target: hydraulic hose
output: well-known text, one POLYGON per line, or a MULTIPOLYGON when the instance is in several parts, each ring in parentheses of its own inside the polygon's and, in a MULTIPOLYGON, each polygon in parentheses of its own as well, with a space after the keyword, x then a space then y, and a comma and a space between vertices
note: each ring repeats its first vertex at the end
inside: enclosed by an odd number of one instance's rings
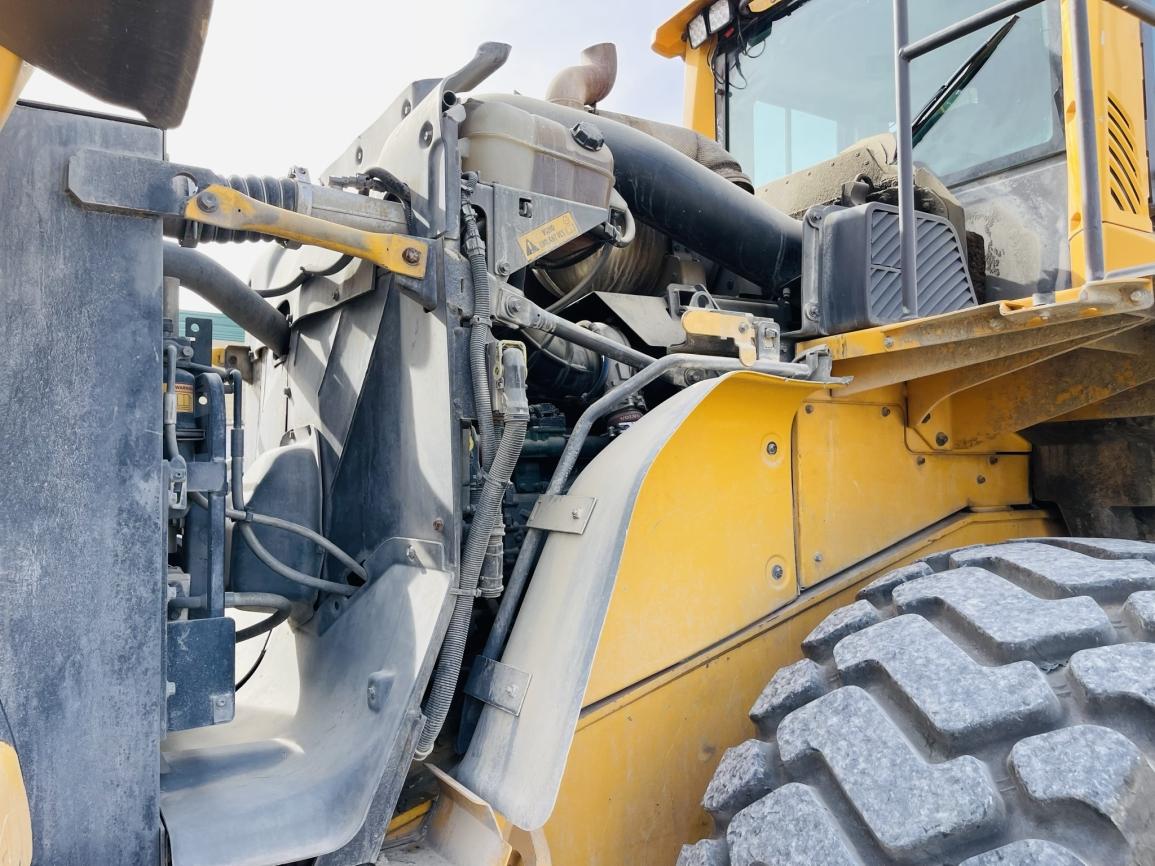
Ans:
MULTIPOLYGON (((274 611, 271 616, 236 632, 236 642, 242 642, 270 631, 288 618, 292 608, 292 601, 286 597, 272 593, 241 593, 225 592, 224 597, 224 606, 228 607, 249 610, 269 610, 274 611)), ((202 609, 207 605, 204 596, 178 597, 169 600, 169 607, 192 610, 202 609)))
POLYGON ((178 279, 181 284, 218 308, 238 325, 269 347, 279 356, 286 355, 289 347, 290 327, 288 320, 256 292, 218 263, 199 251, 167 243, 163 247, 163 275, 178 279))
POLYGON ((226 517, 238 523, 249 523, 266 526, 296 534, 309 540, 339 561, 354 574, 364 581, 368 580, 367 570, 352 557, 326 537, 305 526, 283 519, 246 510, 226 509, 226 517))
POLYGON ((278 574, 292 581, 311 588, 326 592, 331 592, 348 597, 356 593, 356 588, 352 586, 314 577, 292 568, 274 557, 258 540, 251 524, 247 522, 240 522, 239 525, 242 536, 252 551, 265 565, 278 574))
MULTIPOLYGON (((339 560, 362 579, 367 581, 367 573, 364 568, 328 539, 307 527, 285 520, 244 510, 226 509, 226 516, 238 524, 243 537, 255 554, 266 566, 287 579, 318 590, 349 596, 355 593, 355 587, 311 576, 292 568, 277 559, 259 542, 252 528, 253 524, 265 525, 300 535, 309 539, 339 560)), ((203 494, 194 492, 189 495, 190 500, 203 508, 208 508, 208 502, 203 494)))
MULTIPOLYGON (((660 358, 605 394, 585 410, 576 423, 547 488, 546 495, 562 494, 566 487, 594 423, 626 399, 670 371, 678 369, 691 369, 722 372, 747 369, 791 378, 802 378, 810 372, 806 364, 779 362, 758 362, 751 368, 744 367, 738 359, 686 354, 673 354, 660 358)), ((526 533, 510 576, 496 618, 480 655, 496 660, 500 658, 529 579, 547 535, 543 530, 531 528, 526 533)))
POLYGON ((239 643, 266 633, 288 619, 292 608, 292 601, 284 596, 271 593, 225 593, 225 603, 227 607, 250 610, 272 610, 272 615, 258 622, 237 631, 235 641, 239 643))
POLYGON ((443 726, 456 690, 461 670, 475 593, 494 529, 500 516, 503 497, 521 453, 528 425, 528 412, 523 416, 508 419, 480 493, 463 552, 456 603, 435 671, 424 713, 427 719, 416 749, 417 759, 423 759, 429 755, 443 726))
POLYGON ((165 348, 166 367, 165 371, 166 381, 166 392, 164 397, 163 416, 164 448, 166 460, 174 460, 179 454, 179 447, 176 430, 177 410, 175 385, 176 381, 177 357, 177 348, 175 344, 169 342, 165 348))
POLYGON ((492 337, 492 307, 489 277, 484 243, 481 238, 474 209, 469 203, 464 203, 462 210, 465 231, 464 246, 469 262, 473 289, 474 305, 469 341, 469 362, 478 427, 482 469, 487 470, 493 459, 495 437, 492 402, 486 353, 492 337))
POLYGON ((580 122, 595 122, 613 155, 616 187, 637 219, 760 286, 778 290, 801 275, 802 224, 768 205, 702 164, 646 132, 606 116, 519 95, 485 95, 474 98, 482 102, 502 102, 570 127, 580 122))

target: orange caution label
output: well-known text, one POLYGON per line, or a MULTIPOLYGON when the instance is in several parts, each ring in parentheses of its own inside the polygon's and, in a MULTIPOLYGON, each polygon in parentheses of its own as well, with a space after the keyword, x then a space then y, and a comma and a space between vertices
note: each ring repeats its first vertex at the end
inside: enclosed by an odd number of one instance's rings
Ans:
POLYGON ((531 262, 579 236, 580 232, 571 212, 567 212, 518 237, 518 242, 527 261, 531 262))

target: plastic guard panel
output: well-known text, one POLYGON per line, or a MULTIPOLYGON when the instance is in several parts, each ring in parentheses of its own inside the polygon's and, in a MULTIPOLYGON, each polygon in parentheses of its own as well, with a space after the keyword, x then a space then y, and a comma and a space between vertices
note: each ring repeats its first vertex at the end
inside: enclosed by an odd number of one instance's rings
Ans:
MULTIPOLYGON (((817 321, 822 334, 834 334, 898 322, 903 318, 901 258, 898 209, 878 202, 853 207, 830 206, 812 209, 805 219, 803 280, 804 316, 817 321)), ((917 316, 923 317, 950 312, 978 304, 973 284, 967 268, 965 251, 953 226, 944 218, 924 213, 917 213, 917 316)))

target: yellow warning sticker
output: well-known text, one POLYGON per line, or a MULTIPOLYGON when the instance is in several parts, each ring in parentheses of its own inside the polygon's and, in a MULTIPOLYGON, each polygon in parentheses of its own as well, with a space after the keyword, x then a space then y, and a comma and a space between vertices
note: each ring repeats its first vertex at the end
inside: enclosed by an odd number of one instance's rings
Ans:
MULTIPOLYGON (((176 406, 178 413, 192 413, 194 410, 195 389, 193 385, 185 383, 177 383, 175 387, 176 401, 176 406)), ((162 390, 167 392, 167 383, 162 383, 162 390)))
POLYGON ((518 242, 527 261, 531 262, 559 247, 578 236, 580 233, 575 220, 571 212, 567 212, 518 237, 518 242))

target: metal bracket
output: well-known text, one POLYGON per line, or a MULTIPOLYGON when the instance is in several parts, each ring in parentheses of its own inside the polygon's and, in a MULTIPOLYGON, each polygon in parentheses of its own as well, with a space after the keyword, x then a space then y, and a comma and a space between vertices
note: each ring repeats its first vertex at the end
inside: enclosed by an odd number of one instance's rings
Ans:
POLYGON ((464 690, 469 695, 487 704, 511 714, 516 717, 520 714, 531 679, 531 675, 524 671, 483 656, 477 656, 464 690))
POLYGON ((471 201, 489 216, 487 246, 493 272, 502 278, 518 271, 566 243, 607 222, 610 218, 609 210, 541 194, 498 185, 480 183, 472 192, 471 201))
POLYGON ((527 527, 547 531, 580 535, 584 533, 597 502, 596 498, 571 495, 541 494, 535 503, 528 519, 527 527))
POLYGON ((756 317, 749 313, 731 312, 706 308, 689 308, 682 314, 681 325, 688 335, 722 338, 733 342, 737 349, 739 359, 744 366, 752 366, 759 360, 779 360, 779 327, 773 320, 756 317))
POLYGON ((186 201, 182 215, 187 219, 229 230, 254 232, 304 244, 311 244, 370 261, 394 273, 417 278, 424 277, 428 255, 428 244, 422 240, 403 235, 367 231, 353 228, 264 203, 224 185, 213 183, 186 201))

